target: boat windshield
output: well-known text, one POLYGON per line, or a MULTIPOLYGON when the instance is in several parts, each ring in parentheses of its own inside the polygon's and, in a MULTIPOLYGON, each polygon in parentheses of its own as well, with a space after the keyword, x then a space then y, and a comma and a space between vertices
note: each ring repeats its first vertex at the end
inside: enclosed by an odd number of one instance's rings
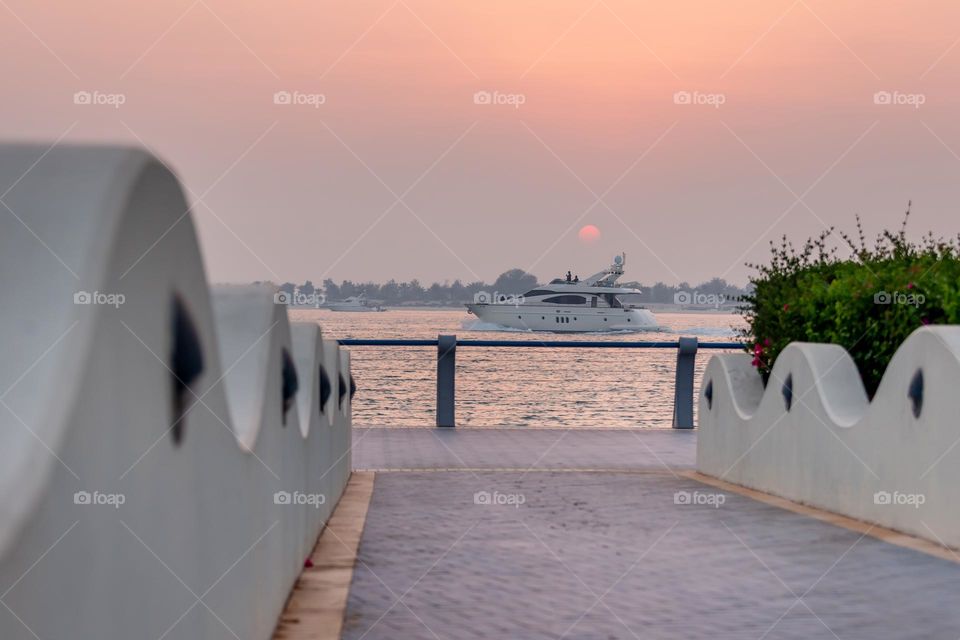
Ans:
POLYGON ((618 297, 614 294, 610 293, 604 293, 603 296, 608 306, 612 308, 622 308, 622 304, 618 297))

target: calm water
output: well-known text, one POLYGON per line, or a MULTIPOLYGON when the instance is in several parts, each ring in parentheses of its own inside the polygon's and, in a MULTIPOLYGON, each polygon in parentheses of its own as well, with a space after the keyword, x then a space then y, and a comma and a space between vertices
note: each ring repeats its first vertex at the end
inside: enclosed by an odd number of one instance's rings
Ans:
MULTIPOLYGON (((670 428, 676 355, 675 349, 522 349, 472 348, 457 349, 457 423, 464 426, 488 426, 649 428, 670 428)), ((725 341, 734 337, 734 327, 743 326, 739 315, 657 313, 663 331, 603 334, 559 334, 498 330, 459 310, 392 310, 382 313, 354 313, 319 310, 291 310, 291 319, 319 321, 327 338, 392 338, 435 339, 439 333, 455 334, 460 338, 516 340, 556 340, 671 341, 680 335, 696 336, 702 341, 725 341)), ((359 389, 354 401, 354 423, 360 425, 423 427, 435 425, 436 371, 436 347, 351 347, 353 372, 359 389)), ((718 351, 698 352, 696 388, 710 355, 718 351)))

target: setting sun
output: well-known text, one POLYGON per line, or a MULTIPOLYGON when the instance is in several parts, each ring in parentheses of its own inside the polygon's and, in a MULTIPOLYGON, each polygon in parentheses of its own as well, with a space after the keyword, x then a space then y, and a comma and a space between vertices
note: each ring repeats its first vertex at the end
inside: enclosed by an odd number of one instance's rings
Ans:
POLYGON ((601 231, 593 224, 583 226, 579 231, 578 236, 581 242, 586 245, 593 245, 601 238, 601 231))

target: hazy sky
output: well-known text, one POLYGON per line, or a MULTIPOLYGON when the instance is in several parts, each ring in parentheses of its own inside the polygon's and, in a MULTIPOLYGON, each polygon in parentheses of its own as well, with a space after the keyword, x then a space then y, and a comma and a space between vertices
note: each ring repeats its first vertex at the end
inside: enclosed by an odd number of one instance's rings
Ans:
POLYGON ((898 223, 908 199, 914 200, 913 233, 956 234, 960 183, 960 1, 769 0, 644 2, 616 0, 483 1, 423 0, 320 2, 225 0, 92 0, 80 3, 4 0, 0 5, 0 63, 5 78, 0 127, 4 139, 144 143, 171 165, 189 188, 210 277, 216 281, 355 279, 491 280, 508 267, 528 268, 544 281, 567 270, 589 275, 620 251, 628 252, 627 279, 674 283, 720 275, 742 284, 748 272, 742 263, 765 258, 767 241, 784 233, 800 240, 832 223, 850 230, 859 211, 870 233, 898 223), (576 234, 587 223, 600 228, 600 240, 586 245, 576 234), (85 91, 99 104, 74 104, 74 93, 85 91), (277 91, 290 92, 292 104, 274 103, 277 91))

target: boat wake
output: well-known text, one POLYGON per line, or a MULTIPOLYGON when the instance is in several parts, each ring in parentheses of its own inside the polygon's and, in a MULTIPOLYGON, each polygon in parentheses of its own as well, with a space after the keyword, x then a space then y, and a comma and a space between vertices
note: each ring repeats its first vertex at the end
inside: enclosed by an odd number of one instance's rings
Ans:
POLYGON ((512 328, 497 324, 480 320, 467 318, 462 321, 461 325, 464 330, 470 331, 493 332, 502 332, 525 333, 533 332, 531 329, 512 328))

